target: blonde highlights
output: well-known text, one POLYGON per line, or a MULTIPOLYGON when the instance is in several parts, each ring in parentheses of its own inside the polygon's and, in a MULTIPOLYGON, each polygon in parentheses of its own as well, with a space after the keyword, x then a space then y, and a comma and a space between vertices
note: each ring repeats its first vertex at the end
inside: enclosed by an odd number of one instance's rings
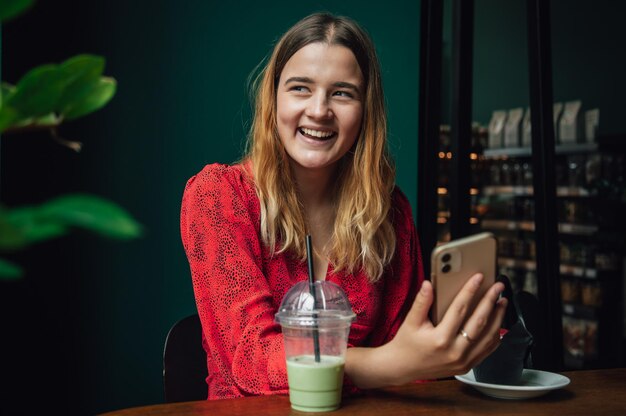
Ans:
POLYGON ((307 224, 286 154, 277 132, 276 117, 276 98, 277 82, 286 63, 295 52, 308 44, 319 42, 346 47, 352 51, 364 76, 365 93, 363 119, 360 134, 352 150, 346 154, 340 162, 335 199, 337 210, 331 243, 327 253, 335 271, 355 272, 362 268, 371 281, 377 281, 392 258, 395 251, 396 239, 391 216, 391 200, 395 179, 395 170, 387 149, 386 138, 387 131, 383 92, 379 65, 372 42, 362 29, 350 19, 320 13, 309 16, 296 24, 279 40, 263 71, 255 81, 255 113, 250 133, 247 159, 252 162, 252 171, 261 209, 261 237, 272 253, 290 252, 302 260, 306 258, 305 239, 307 224))

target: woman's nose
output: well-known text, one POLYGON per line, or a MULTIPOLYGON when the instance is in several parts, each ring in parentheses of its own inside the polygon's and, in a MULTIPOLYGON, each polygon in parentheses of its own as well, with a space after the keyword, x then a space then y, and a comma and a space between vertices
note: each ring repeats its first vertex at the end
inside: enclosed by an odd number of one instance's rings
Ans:
POLYGON ((317 94, 312 96, 308 104, 306 113, 309 117, 317 119, 326 119, 332 117, 332 111, 330 107, 328 97, 324 94, 317 94))

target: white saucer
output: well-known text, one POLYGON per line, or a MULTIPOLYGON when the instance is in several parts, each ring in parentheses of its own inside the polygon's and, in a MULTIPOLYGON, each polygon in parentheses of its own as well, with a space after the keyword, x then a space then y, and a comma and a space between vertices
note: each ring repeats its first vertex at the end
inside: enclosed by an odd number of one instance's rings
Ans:
POLYGON ((558 389, 568 385, 571 382, 569 378, 559 374, 529 369, 523 369, 522 380, 519 385, 502 385, 477 382, 471 369, 467 374, 455 376, 456 379, 464 383, 472 386, 479 391, 488 396, 503 399, 523 399, 541 396, 552 390, 558 389))

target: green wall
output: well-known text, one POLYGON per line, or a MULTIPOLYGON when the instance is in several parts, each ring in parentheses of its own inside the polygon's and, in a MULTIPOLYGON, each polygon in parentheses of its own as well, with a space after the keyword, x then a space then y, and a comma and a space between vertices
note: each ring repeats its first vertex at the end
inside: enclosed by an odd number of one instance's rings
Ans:
MULTIPOLYGON (((365 1, 182 1, 139 1, 75 2, 63 0, 42 3, 11 25, 6 44, 13 48, 12 73, 16 74, 26 67, 51 61, 60 61, 76 53, 91 52, 107 57, 106 73, 118 80, 118 94, 106 108, 63 129, 64 136, 85 142, 82 154, 67 156, 67 150, 50 145, 44 165, 32 162, 32 157, 15 149, 3 148, 3 182, 13 203, 35 202, 47 196, 40 189, 55 195, 71 189, 98 193, 122 204, 146 226, 145 238, 121 244, 80 234, 53 243, 55 257, 43 268, 44 248, 32 255, 27 281, 13 286, 15 302, 31 308, 28 317, 21 317, 23 328, 47 327, 45 341, 60 345, 47 361, 64 363, 33 367, 33 371, 45 372, 48 389, 49 407, 69 409, 69 413, 89 414, 162 401, 161 356, 166 332, 173 322, 195 311, 189 268, 180 242, 179 225, 180 200, 186 180, 209 162, 233 162, 241 156, 250 115, 246 79, 283 31, 310 12, 325 10, 353 17, 369 31, 376 44, 382 66, 389 115, 390 145, 397 161, 398 183, 414 204, 416 199, 417 108, 420 2, 415 0, 365 1), (26 165, 32 177, 27 187, 16 171, 26 165), (26 301, 36 291, 42 302, 26 301), (53 180, 60 171, 67 171, 62 180, 53 180), (20 158, 20 166, 9 163, 20 158)), ((28 379, 14 389, 30 390, 33 386, 28 379)), ((34 346, 40 339, 37 334, 23 340, 34 346)), ((38 135, 35 143, 50 143, 38 135)))

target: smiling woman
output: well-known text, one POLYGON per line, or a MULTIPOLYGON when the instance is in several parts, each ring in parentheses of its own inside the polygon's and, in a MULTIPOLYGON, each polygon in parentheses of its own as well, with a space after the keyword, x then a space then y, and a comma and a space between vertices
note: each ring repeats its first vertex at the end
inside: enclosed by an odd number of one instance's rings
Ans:
POLYGON ((307 277, 305 235, 312 235, 315 279, 335 282, 344 290, 357 317, 349 336, 345 365, 347 390, 397 384, 413 380, 449 376, 464 372, 494 349, 505 303, 495 303, 501 287, 495 286, 483 299, 475 315, 467 317, 462 306, 472 299, 480 276, 475 276, 461 292, 440 326, 434 327, 427 316, 432 300, 432 286, 424 281, 418 242, 409 202, 395 184, 395 170, 387 149, 386 117, 379 65, 373 44, 363 29, 350 19, 326 14, 313 14, 296 23, 279 41, 257 82, 255 114, 249 137, 249 151, 241 163, 231 166, 212 164, 190 179, 184 193, 181 212, 181 235, 190 266, 208 366, 208 395, 210 399, 287 392, 287 373, 280 327, 272 320, 287 290, 307 277), (466 318, 480 323, 469 344, 458 332, 466 318))

